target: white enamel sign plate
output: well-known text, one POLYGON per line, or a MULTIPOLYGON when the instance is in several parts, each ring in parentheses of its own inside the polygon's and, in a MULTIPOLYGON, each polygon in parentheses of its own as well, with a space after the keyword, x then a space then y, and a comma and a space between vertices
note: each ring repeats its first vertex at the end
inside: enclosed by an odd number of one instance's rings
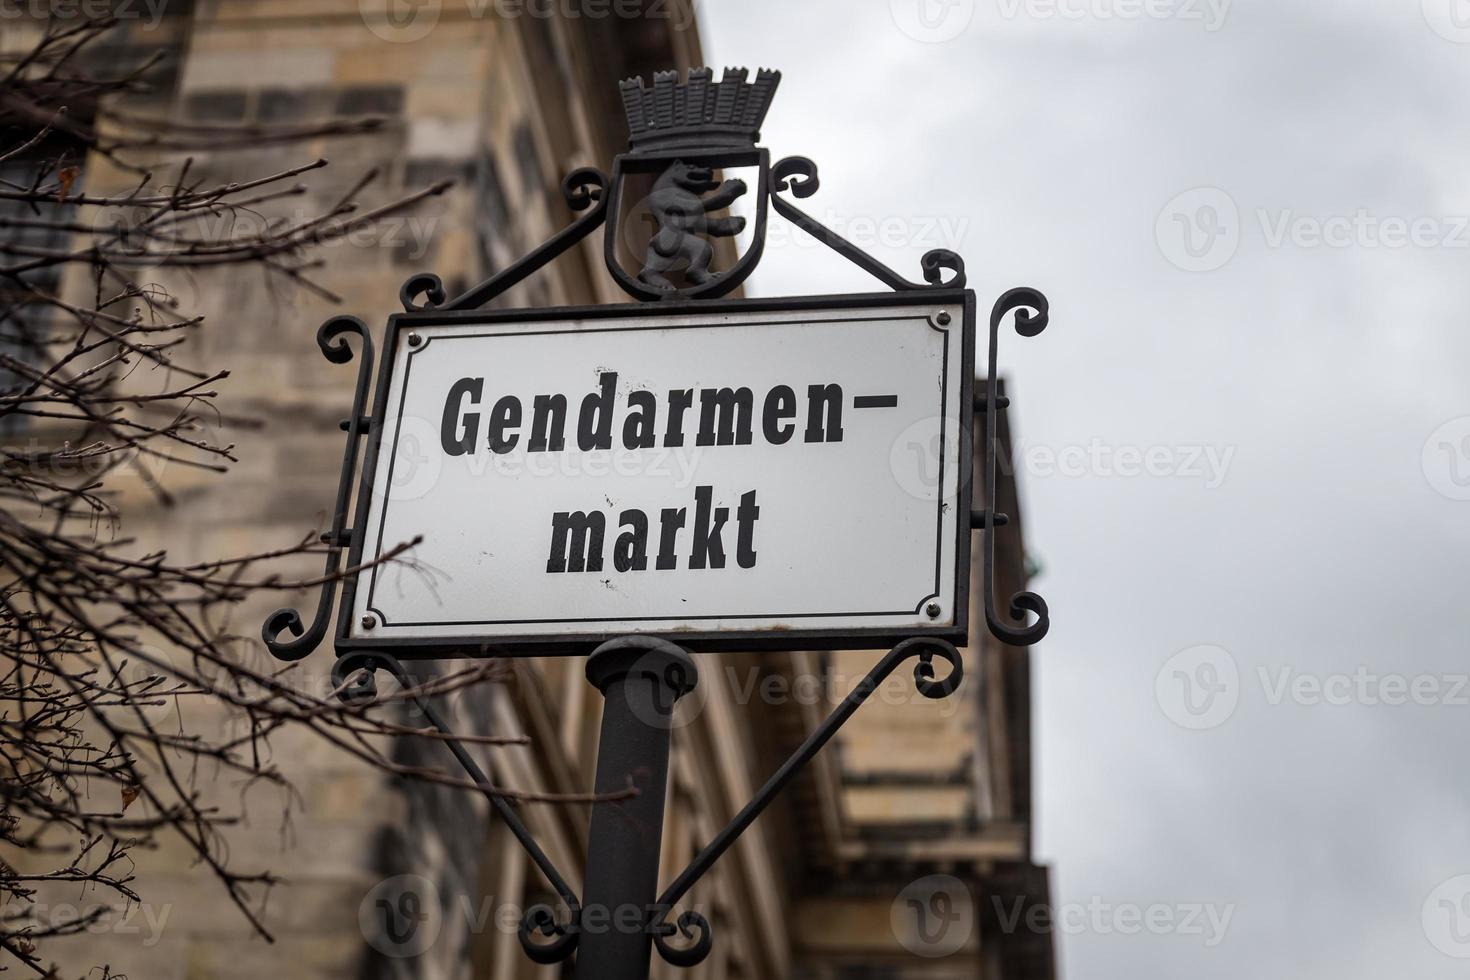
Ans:
POLYGON ((891 296, 705 306, 722 312, 652 312, 645 306, 543 312, 403 315, 394 319, 378 402, 379 428, 359 561, 370 564, 406 541, 422 538, 401 560, 370 565, 351 592, 350 639, 354 645, 398 644, 516 649, 641 631, 729 647, 876 646, 907 635, 962 635, 968 586, 968 477, 973 320, 969 293, 950 292, 922 303, 891 296))

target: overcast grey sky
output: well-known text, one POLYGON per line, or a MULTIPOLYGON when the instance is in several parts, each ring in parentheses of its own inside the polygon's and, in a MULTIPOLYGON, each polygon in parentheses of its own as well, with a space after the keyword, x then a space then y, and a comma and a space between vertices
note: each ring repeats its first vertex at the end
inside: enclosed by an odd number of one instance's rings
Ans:
MULTIPOLYGON (((822 189, 802 205, 915 279, 924 250, 948 246, 963 254, 983 308, 1014 284, 1041 287, 1052 300, 1052 326, 1034 341, 1004 334, 1001 360, 1011 380, 1029 546, 1044 570, 1035 585, 1052 605, 1053 631, 1035 653, 1041 860, 1053 865, 1054 902, 1077 910, 1059 940, 1066 978, 1450 978, 1470 969, 1470 724, 1470 274, 1470 2, 1438 0, 705 0, 700 15, 709 63, 778 67, 785 75, 762 135, 775 156, 808 155, 821 166, 822 189), (1206 916, 1185 928, 1192 904, 1230 916, 1222 937, 1206 916), (1128 906, 1156 916, 1133 936, 1128 906)), ((764 295, 865 290, 875 283, 812 243, 771 248, 750 290, 764 295)))

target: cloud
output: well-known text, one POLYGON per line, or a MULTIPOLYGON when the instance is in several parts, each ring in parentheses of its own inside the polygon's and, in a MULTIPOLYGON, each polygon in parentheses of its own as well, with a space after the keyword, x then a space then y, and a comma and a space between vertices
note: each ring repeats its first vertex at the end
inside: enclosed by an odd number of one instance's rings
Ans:
MULTIPOLYGON (((1185 19, 1005 16, 1027 6, 979 0, 964 31, 931 44, 904 34, 885 3, 763 1, 702 7, 704 39, 712 64, 767 64, 786 73, 763 133, 775 156, 805 154, 821 165, 822 189, 802 207, 845 214, 950 216, 962 221, 961 251, 982 304, 1012 284, 1038 285, 1052 298, 1053 326, 1036 341, 1002 343, 1017 436, 1033 447, 1195 445, 1233 448, 1231 467, 1218 487, 1160 477, 1021 475, 1028 541, 1048 570, 1038 586, 1053 607, 1053 631, 1036 653, 1040 852, 1055 864, 1057 901, 1235 903, 1227 939, 1207 951, 1166 936, 1062 935, 1066 975, 1091 980, 1144 976, 1342 978, 1459 976, 1462 967, 1426 937, 1420 911, 1437 886, 1470 870, 1466 781, 1453 749, 1470 735, 1470 707, 1270 704, 1256 678, 1261 668, 1322 675, 1358 668, 1441 677, 1468 670, 1470 504, 1441 494, 1424 472, 1431 434, 1470 412, 1469 250, 1444 242, 1393 247, 1376 231, 1351 230, 1344 246, 1271 240, 1268 227, 1361 227, 1357 217, 1452 223, 1468 215, 1470 45, 1445 39, 1419 3, 1238 0, 1215 32, 1185 19), (1175 653, 1204 643, 1228 648, 1242 670, 1239 710, 1218 729, 1190 732, 1171 723, 1153 698, 1157 670, 1175 653), (1191 188, 1220 188, 1239 207, 1238 250, 1216 271, 1188 272, 1170 261, 1155 234, 1162 209, 1191 188)), ((819 248, 769 250, 750 287, 764 295, 879 288, 861 272, 819 248)), ((921 249, 879 240, 871 250, 903 274, 917 278, 921 249)))

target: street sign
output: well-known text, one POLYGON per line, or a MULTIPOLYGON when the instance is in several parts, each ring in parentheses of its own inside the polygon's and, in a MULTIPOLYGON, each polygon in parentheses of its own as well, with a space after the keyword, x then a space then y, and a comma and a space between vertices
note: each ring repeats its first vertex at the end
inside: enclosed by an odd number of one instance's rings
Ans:
POLYGON ((366 565, 342 604, 353 647, 399 646, 443 655, 444 648, 503 653, 571 651, 607 635, 654 634, 703 649, 879 647, 926 634, 964 643, 968 609, 974 301, 968 290, 876 295, 531 310, 408 313, 391 319, 360 500, 352 566, 366 565), (394 561, 382 558, 415 538, 421 541, 394 561))
POLYGON ((560 190, 576 219, 522 258, 457 291, 431 272, 413 273, 398 291, 405 313, 390 318, 376 385, 373 331, 356 316, 335 315, 317 330, 317 346, 332 363, 359 365, 314 618, 288 606, 269 614, 260 635, 273 657, 299 662, 325 639, 341 581, 332 676, 339 697, 363 705, 376 698, 375 673, 413 687, 401 658, 587 653, 586 675, 605 699, 594 791, 612 797, 637 778, 639 792, 615 808, 593 807, 580 899, 421 691, 407 691, 572 915, 564 922, 544 903, 527 909, 516 933, 525 954, 540 965, 577 957, 580 980, 645 980, 652 948, 679 969, 699 965, 713 949, 712 924, 692 906, 672 917, 691 888, 900 665, 912 661, 914 691, 926 700, 950 697, 961 683, 968 622, 971 530, 984 534, 978 603, 992 637, 1017 648, 1038 642, 1050 628, 1046 602, 1033 591, 1013 592, 1003 613, 995 606, 995 530, 1011 522, 996 509, 1001 412, 1009 406, 996 377, 999 329, 1008 316, 1021 336, 1038 336, 1050 320, 1047 298, 1029 286, 1006 290, 990 309, 984 398, 975 398, 975 301, 959 254, 934 248, 920 258, 921 281, 902 276, 796 206, 821 186, 815 161, 798 155, 772 162, 758 135, 781 73, 698 69, 619 84, 631 139, 608 173, 583 166, 566 175, 560 190), (656 894, 674 703, 699 681, 691 650, 845 648, 891 648, 665 889, 656 894), (726 301, 761 261, 769 209, 894 291, 881 294, 726 301), (481 309, 599 229, 610 279, 639 305, 491 311, 481 309), (579 916, 628 908, 648 913, 642 929, 589 929, 579 916), (972 417, 984 416, 983 508, 972 509, 972 417), (710 240, 749 233, 743 252, 723 262, 710 240), (639 270, 623 266, 629 229, 647 238, 639 270), (750 191, 751 219, 720 213, 750 191), (648 196, 625 208, 628 178, 648 196), (727 173, 753 170, 753 184, 727 173))

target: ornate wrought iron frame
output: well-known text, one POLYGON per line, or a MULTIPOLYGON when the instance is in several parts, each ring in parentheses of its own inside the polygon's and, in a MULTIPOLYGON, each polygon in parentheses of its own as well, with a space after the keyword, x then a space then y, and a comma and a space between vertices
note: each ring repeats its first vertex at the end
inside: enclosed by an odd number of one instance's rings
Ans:
MULTIPOLYGON (((710 302, 736 289, 758 265, 764 245, 768 206, 897 293, 939 297, 974 308, 963 260, 942 248, 926 253, 919 262, 923 281, 910 281, 809 215, 781 194, 804 200, 819 190, 818 167, 806 157, 789 157, 771 165, 767 149, 712 143, 706 147, 682 143, 676 151, 636 150, 616 157, 611 178, 595 168, 576 169, 561 184, 564 200, 580 217, 520 260, 451 299, 438 276, 426 272, 409 277, 399 292, 405 315, 393 318, 395 326, 417 318, 479 309, 606 225, 603 252, 607 268, 620 287, 641 303, 658 303, 670 313, 703 311, 729 305, 710 302), (755 165, 760 171, 752 245, 730 270, 706 282, 664 292, 636 278, 618 263, 617 236, 627 175, 657 171, 677 159, 714 168, 755 165)), ((321 537, 329 548, 316 610, 309 627, 296 609, 279 609, 266 620, 261 635, 272 654, 283 661, 301 660, 326 638, 339 579, 347 579, 337 631, 338 655, 332 674, 345 699, 358 700, 375 696, 374 672, 385 669, 410 689, 412 680, 396 654, 427 658, 463 655, 463 649, 365 644, 351 640, 347 626, 362 544, 368 496, 358 472, 362 438, 375 448, 381 427, 383 375, 374 409, 370 412, 375 357, 371 331, 357 317, 336 316, 322 324, 316 343, 327 360, 344 365, 355 357, 347 336, 355 334, 359 342, 358 373, 351 414, 339 424, 347 434, 331 526, 321 537), (354 486, 360 486, 352 522, 354 486)), ((723 830, 719 831, 648 908, 644 931, 666 961, 685 968, 701 962, 713 948, 710 922, 690 909, 669 922, 679 901, 898 666, 913 658, 917 692, 930 699, 952 695, 962 679, 961 659, 953 642, 966 640, 963 629, 951 635, 919 635, 898 642, 780 767, 723 830), (946 677, 935 679, 935 657, 950 665, 946 677), (681 947, 669 942, 676 933, 691 942, 681 947)), ((1009 314, 1019 335, 1033 338, 1047 326, 1050 306, 1040 291, 1018 287, 999 296, 989 318, 988 365, 983 391, 971 396, 974 414, 985 416, 985 507, 970 511, 970 529, 984 534, 981 589, 988 628, 1002 642, 1019 646, 1034 644, 1047 634, 1050 616, 1044 599, 1029 590, 1012 595, 1002 616, 995 599, 995 535, 1009 517, 994 511, 998 470, 997 419, 1011 402, 998 394, 997 358, 1000 329, 1009 314)), ((566 959, 579 944, 581 902, 510 805, 492 786, 427 698, 413 696, 419 708, 447 740, 449 748, 523 846, 567 908, 562 918, 544 904, 527 910, 518 937, 528 956, 542 964, 566 959)), ((606 637, 589 635, 574 642, 597 659, 619 646, 668 644, 650 637, 617 638, 590 649, 606 637)), ((841 301, 842 297, 807 297, 794 300, 740 301, 746 307, 841 301)), ((365 476, 374 469, 371 451, 360 469, 365 476)), ((834 633, 830 646, 841 646, 845 637, 834 633)))
MULTIPOLYGON (((655 315, 673 317, 694 313, 866 310, 911 303, 902 292, 665 303, 611 304, 589 307, 550 307, 534 309, 429 311, 395 314, 389 318, 371 412, 360 424, 367 437, 352 523, 354 528, 367 528, 379 453, 389 451, 384 444, 394 353, 404 348, 401 338, 416 328, 457 324, 520 323, 655 315)), ((764 630, 705 632, 687 631, 668 637, 688 649, 711 652, 791 649, 798 641, 803 649, 882 649, 913 636, 934 637, 962 645, 968 640, 972 524, 956 521, 954 543, 955 598, 953 622, 901 629, 861 627, 783 631, 764 630)), ((528 656, 584 654, 608 637, 604 632, 560 633, 543 637, 516 636, 503 641, 439 638, 415 640, 366 636, 352 630, 357 584, 355 575, 344 580, 333 640, 339 653, 383 649, 403 659, 506 655, 528 656)), ((961 361, 972 364, 975 353, 975 299, 969 290, 925 289, 924 299, 955 309, 964 322, 959 327, 961 361)), ((972 413, 960 412, 961 430, 956 436, 961 477, 956 507, 978 520, 971 508, 973 489, 972 413)), ((348 533, 347 568, 358 568, 373 560, 365 534, 348 533)), ((973 405, 976 399, 972 374, 966 371, 957 394, 960 405, 973 405)))

